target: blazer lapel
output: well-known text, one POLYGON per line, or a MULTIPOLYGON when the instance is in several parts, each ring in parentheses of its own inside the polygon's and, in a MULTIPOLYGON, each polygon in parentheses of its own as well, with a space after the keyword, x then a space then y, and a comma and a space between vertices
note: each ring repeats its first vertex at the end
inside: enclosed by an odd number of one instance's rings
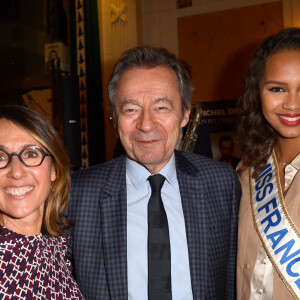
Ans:
POLYGON ((121 156, 116 162, 104 187, 100 202, 103 238, 104 260, 108 286, 110 294, 110 299, 115 300, 128 298, 127 271, 127 205, 126 182, 126 170, 125 157, 121 156))
POLYGON ((207 275, 208 247, 207 243, 209 230, 207 220, 206 222, 205 188, 201 183, 205 181, 199 180, 199 170, 184 156, 179 152, 175 151, 176 159, 176 167, 177 173, 185 222, 188 247, 192 287, 194 299, 204 299, 205 297, 207 285, 207 275))

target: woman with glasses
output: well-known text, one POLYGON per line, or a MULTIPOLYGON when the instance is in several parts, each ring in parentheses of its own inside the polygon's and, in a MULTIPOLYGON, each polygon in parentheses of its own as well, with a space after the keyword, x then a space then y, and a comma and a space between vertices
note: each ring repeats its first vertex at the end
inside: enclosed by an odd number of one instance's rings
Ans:
POLYGON ((242 166, 238 169, 242 187, 242 195, 239 214, 238 254, 237 265, 237 299, 270 299, 277 300, 300 299, 300 157, 300 28, 289 28, 281 31, 275 35, 268 38, 257 49, 251 61, 246 75, 245 88, 239 102, 242 110, 242 115, 240 125, 240 135, 243 142, 242 149, 242 166))
POLYGON ((0 111, 0 247, 0 299, 83 299, 78 287, 71 273, 71 266, 66 256, 68 241, 65 232, 69 224, 63 215, 68 203, 68 195, 70 183, 70 176, 69 159, 61 139, 48 121, 37 113, 24 107, 18 106, 1 106, 0 111))

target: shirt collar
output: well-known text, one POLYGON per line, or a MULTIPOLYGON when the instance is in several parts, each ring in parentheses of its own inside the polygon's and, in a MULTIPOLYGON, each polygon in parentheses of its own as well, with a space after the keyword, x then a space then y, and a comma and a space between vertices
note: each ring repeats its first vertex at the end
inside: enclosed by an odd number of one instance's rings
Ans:
POLYGON ((286 194, 292 182, 300 167, 300 152, 292 161, 292 162, 287 165, 284 170, 284 178, 285 182, 284 187, 284 195, 286 194))
POLYGON ((292 161, 289 165, 290 165, 296 169, 299 170, 300 168, 300 152, 292 161))
MULTIPOLYGON (((138 189, 142 189, 143 185, 147 180, 150 175, 152 175, 145 167, 135 161, 131 159, 127 156, 126 159, 126 173, 129 178, 134 186, 138 189)), ((158 172, 160 174, 164 176, 169 184, 172 186, 176 186, 177 180, 176 168, 175 161, 175 157, 174 152, 172 156, 172 157, 164 167, 163 169, 158 172)))

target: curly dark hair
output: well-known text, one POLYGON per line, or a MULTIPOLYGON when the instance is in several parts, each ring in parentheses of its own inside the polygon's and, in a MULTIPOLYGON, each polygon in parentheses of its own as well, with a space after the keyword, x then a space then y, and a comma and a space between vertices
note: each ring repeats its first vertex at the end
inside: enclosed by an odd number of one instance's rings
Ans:
POLYGON ((267 159, 269 149, 275 146, 277 139, 277 132, 269 124, 265 119, 262 111, 259 86, 264 72, 267 60, 270 56, 282 51, 291 50, 300 50, 300 28, 288 28, 280 31, 276 34, 265 39, 255 52, 246 72, 244 90, 238 101, 238 106, 241 110, 241 115, 238 126, 239 139, 241 143, 243 169, 247 167, 256 167, 257 169, 254 175, 257 176, 265 164, 267 159))

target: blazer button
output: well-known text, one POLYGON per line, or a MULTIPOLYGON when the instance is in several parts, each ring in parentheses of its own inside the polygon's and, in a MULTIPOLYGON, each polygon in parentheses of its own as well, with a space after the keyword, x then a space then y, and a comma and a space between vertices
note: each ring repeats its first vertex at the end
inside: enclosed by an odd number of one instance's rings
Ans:
POLYGON ((247 263, 245 266, 245 267, 248 271, 250 268, 250 264, 247 263))

